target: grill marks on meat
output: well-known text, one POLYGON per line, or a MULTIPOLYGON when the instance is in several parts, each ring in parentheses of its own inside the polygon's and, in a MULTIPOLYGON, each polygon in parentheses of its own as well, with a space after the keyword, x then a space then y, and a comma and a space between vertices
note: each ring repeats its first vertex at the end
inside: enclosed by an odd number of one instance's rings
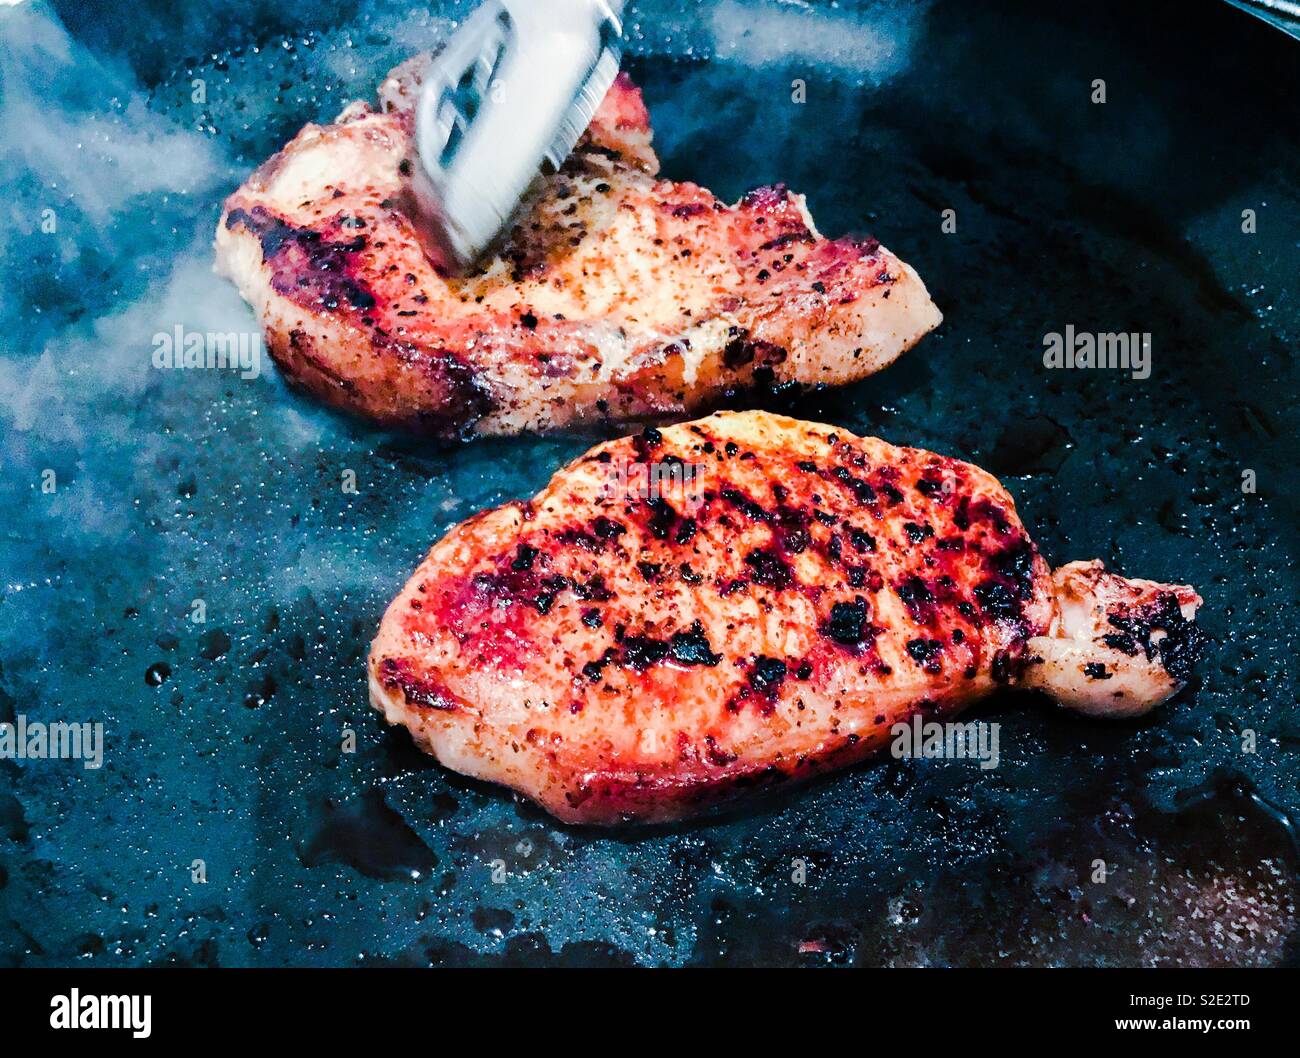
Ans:
POLYGON ((394 71, 381 87, 379 108, 354 102, 330 126, 309 125, 228 199, 217 233, 217 269, 231 277, 262 318, 270 351, 288 377, 325 401, 390 426, 446 436, 544 430, 593 422, 679 416, 746 387, 841 384, 877 371, 938 324, 940 316, 915 272, 872 239, 821 239, 799 197, 778 186, 758 189, 729 207, 696 185, 658 180, 647 115, 638 88, 621 75, 561 171, 539 180, 497 252, 472 275, 450 279, 434 268, 408 215, 413 154, 412 110, 423 62, 415 59, 394 71))
POLYGON ((536 499, 486 512, 457 527, 435 546, 384 617, 370 660, 372 702, 449 767, 519 789, 563 820, 597 823, 677 818, 747 787, 797 780, 860 759, 888 742, 890 726, 915 714, 946 717, 1005 682, 1027 682, 1104 713, 1147 707, 1176 690, 1184 648, 1160 650, 1161 637, 1189 636, 1158 601, 1162 592, 1196 610, 1192 590, 1109 578, 1055 580, 1016 516, 1013 500, 991 476, 968 464, 823 426, 752 412, 720 415, 603 444, 560 471, 536 499), (693 468, 655 496, 627 484, 648 480, 632 468, 679 465, 693 468), (1090 599, 1100 585, 1107 591, 1102 624, 1082 628, 1071 615, 1077 599, 1090 599), (1087 680, 1083 666, 1119 659, 1131 668, 1122 682, 1087 680), (1131 657, 1101 638, 1112 633, 1134 638, 1131 657), (1083 688, 1106 687, 1081 703, 1071 664, 1083 688), (1065 636, 1076 653, 1052 652, 1065 636))

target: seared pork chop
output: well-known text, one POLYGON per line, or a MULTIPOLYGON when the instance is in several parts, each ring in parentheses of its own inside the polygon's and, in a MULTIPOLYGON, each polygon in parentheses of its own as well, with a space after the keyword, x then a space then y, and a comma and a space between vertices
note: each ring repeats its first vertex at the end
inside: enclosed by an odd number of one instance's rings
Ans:
POLYGON ((1201 600, 1191 587, 1124 580, 1095 563, 1072 563, 1052 573, 1019 522, 1012 499, 992 476, 970 464, 812 423, 749 411, 722 414, 601 444, 559 472, 536 498, 486 511, 455 528, 434 546, 384 617, 368 661, 372 704, 448 767, 518 789, 564 821, 602 824, 680 818, 738 790, 797 780, 859 760, 883 747, 900 721, 948 717, 1003 684, 1036 687, 1089 714, 1127 716, 1145 711, 1175 692, 1190 673, 1202 635, 1192 622, 1201 600))
POLYGON ((263 321, 269 350, 289 378, 328 403, 385 424, 443 436, 546 430, 594 422, 676 418, 749 386, 844 384, 880 370, 941 321, 916 272, 872 239, 825 240, 817 233, 800 197, 779 186, 757 189, 729 207, 695 184, 660 181, 641 92, 623 75, 614 83, 577 147, 558 173, 539 179, 497 252, 467 277, 450 277, 436 268, 409 217, 413 111, 423 61, 400 66, 381 87, 379 108, 354 102, 331 125, 308 125, 228 199, 216 237, 218 270, 231 277, 263 321))

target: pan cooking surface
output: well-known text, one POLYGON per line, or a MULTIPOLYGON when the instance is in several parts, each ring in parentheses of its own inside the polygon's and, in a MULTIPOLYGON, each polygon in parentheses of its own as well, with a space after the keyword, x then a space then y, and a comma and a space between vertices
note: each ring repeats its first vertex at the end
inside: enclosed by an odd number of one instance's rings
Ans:
POLYGON ((192 4, 122 20, 110 8, 60 3, 70 36, 40 8, 0 10, 5 274, 0 394, 5 470, 0 480, 0 717, 104 723, 103 768, 66 761, 0 761, 0 960, 7 964, 821 964, 1276 964, 1297 961, 1294 830, 1300 809, 1296 675, 1296 233, 1300 228, 1294 43, 1227 6, 1117 14, 1088 6, 711 2, 634 4, 629 68, 644 86, 667 176, 697 180, 726 199, 776 179, 806 193, 823 232, 870 231, 919 269, 947 320, 888 372, 839 391, 768 402, 775 409, 973 460, 1003 478, 1049 561, 1099 557, 1128 575, 1196 584, 1212 645, 1195 684, 1143 722, 1104 725, 1071 718, 1033 695, 1003 695, 971 714, 1000 726, 1000 766, 886 759, 690 826, 611 833, 563 827, 505 792, 445 772, 366 708, 363 658, 384 607, 437 535, 482 507, 531 494, 593 438, 518 438, 440 449, 344 420, 287 390, 266 362, 259 377, 151 366, 156 334, 256 329, 236 294, 210 275, 210 235, 223 195, 308 119, 329 117, 409 52, 437 40, 444 23, 396 4, 192 4), (1043 368, 1043 335, 1065 329, 1151 333, 1151 376, 1043 368))

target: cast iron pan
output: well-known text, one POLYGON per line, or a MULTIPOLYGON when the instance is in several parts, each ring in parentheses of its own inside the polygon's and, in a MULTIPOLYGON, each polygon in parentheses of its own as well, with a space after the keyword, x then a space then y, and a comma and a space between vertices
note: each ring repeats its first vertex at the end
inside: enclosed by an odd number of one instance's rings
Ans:
POLYGON ((1196 584, 1213 644, 1194 684, 1141 723, 1085 723, 1028 694, 995 698, 974 715, 1001 725, 1000 767, 886 759, 692 825, 612 833, 563 827, 506 793, 445 772, 367 709, 362 659, 383 609, 435 536, 480 508, 532 493, 592 438, 515 438, 440 449, 341 419, 286 388, 268 363, 259 378, 151 367, 151 337, 176 327, 226 331, 254 326, 237 295, 207 271, 220 199, 300 126, 370 92, 388 66, 438 37, 438 5, 252 2, 96 4, 56 2, 65 30, 33 4, 0 10, 5 279, 0 394, 5 470, 0 482, 0 717, 105 723, 103 768, 62 761, 0 762, 0 961, 10 964, 1281 964, 1300 960, 1295 904, 1298 789, 1296 507, 1297 172, 1296 43, 1226 4, 812 4, 728 1, 633 4, 628 67, 644 86, 668 176, 698 180, 726 199, 776 179, 805 192, 824 232, 870 231, 919 269, 947 320, 888 372, 843 390, 777 400, 779 410, 976 461, 1001 476, 1050 560, 1100 557, 1127 574, 1196 584), (1042 368, 1043 335, 1065 327, 1152 333, 1151 378, 1042 368))

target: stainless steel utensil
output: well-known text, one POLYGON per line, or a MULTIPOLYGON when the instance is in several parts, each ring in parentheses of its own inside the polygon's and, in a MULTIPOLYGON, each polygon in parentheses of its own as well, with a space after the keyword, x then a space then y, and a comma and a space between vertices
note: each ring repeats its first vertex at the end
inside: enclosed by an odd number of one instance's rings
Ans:
POLYGON ((618 73, 622 0, 487 0, 462 24, 433 62, 424 81, 416 113, 416 143, 419 161, 412 179, 420 223, 452 272, 470 267, 505 226, 542 164, 558 167, 576 143, 618 73))

